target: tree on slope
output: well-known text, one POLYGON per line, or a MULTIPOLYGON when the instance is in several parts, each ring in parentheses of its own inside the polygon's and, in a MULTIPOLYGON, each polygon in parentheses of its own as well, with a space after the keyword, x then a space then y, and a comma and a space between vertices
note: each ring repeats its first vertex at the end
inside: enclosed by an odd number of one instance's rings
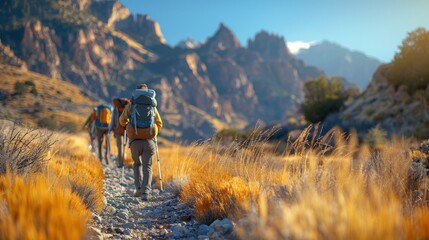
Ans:
POLYGON ((407 38, 402 42, 402 46, 400 46, 400 52, 396 54, 388 73, 387 77, 389 82, 396 87, 405 86, 408 92, 411 94, 418 90, 426 88, 429 82, 429 32, 423 28, 419 28, 414 31, 409 33, 407 38))
POLYGON ((343 83, 339 78, 333 77, 329 80, 326 76, 322 76, 313 80, 307 81, 304 86, 305 98, 304 102, 301 106, 301 110, 303 111, 305 119, 310 122, 314 123, 322 121, 327 117, 330 113, 338 111, 343 105, 347 97, 347 95, 343 88, 343 83))

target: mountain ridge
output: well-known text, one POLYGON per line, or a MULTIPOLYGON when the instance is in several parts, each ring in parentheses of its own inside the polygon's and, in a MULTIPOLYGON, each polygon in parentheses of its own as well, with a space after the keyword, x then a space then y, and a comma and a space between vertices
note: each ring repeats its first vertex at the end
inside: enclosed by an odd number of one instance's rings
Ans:
POLYGON ((329 41, 323 41, 319 43, 313 44, 307 49, 300 50, 296 55, 297 58, 301 59, 309 65, 313 65, 325 71, 330 76, 336 76, 343 77, 350 82, 355 84, 362 89, 364 89, 370 81, 375 71, 382 63, 382 62, 359 51, 350 50, 336 43, 329 41))
MULTIPOLYGON (((50 0, 44 0, 46 4, 29 13, 5 3, 2 17, 8 24, 1 28, 0 39, 5 46, 11 46, 8 55, 12 54, 30 70, 72 83, 80 87, 85 94, 109 101, 114 96, 130 96, 131 91, 138 83, 145 82, 158 91, 160 113, 164 116, 170 139, 183 138, 190 141, 210 137, 221 127, 250 127, 257 123, 285 122, 292 116, 299 116, 299 107, 303 97, 303 83, 324 74, 320 69, 308 65, 293 56, 288 49, 284 37, 264 31, 259 32, 248 42, 248 46, 242 46, 231 29, 222 22, 207 41, 191 49, 172 47, 165 42, 159 24, 145 15, 131 15, 128 9, 118 1, 67 0, 60 3, 50 0), (21 16, 17 21, 13 16, 21 16)), ((14 2, 24 9, 30 6, 26 0, 14 2)))

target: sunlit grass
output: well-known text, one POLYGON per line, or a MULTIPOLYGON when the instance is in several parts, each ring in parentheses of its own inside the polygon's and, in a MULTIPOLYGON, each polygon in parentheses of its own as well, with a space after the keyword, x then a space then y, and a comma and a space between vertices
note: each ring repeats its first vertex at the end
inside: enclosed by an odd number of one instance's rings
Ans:
POLYGON ((52 185, 44 175, 37 175, 29 177, 25 179, 19 176, 14 176, 10 175, 0 176, 0 233, 1 239, 78 239, 85 235, 86 228, 86 224, 89 220, 91 215, 82 201, 80 197, 69 189, 56 185, 52 185))
POLYGON ((228 144, 212 141, 188 147, 176 146, 161 149, 163 178, 173 182, 172 186, 177 187, 181 200, 194 206, 197 220, 208 224, 217 218, 228 217, 238 221, 237 232, 242 239, 392 239, 412 238, 423 239, 428 237, 429 222, 426 217, 429 213, 427 206, 427 178, 409 179, 412 159, 410 140, 396 138, 374 149, 359 142, 355 134, 346 135, 340 131, 334 130, 322 137, 311 137, 310 127, 294 142, 281 149, 276 145, 265 141, 263 137, 270 134, 255 135, 248 142, 242 143, 233 142, 228 144), (423 195, 418 199, 414 198, 417 192, 423 195))

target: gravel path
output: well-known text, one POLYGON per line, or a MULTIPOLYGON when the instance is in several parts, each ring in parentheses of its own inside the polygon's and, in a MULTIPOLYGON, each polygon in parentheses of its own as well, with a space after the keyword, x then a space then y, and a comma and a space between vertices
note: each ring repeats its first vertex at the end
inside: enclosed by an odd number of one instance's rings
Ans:
POLYGON ((175 195, 167 190, 162 192, 157 189, 152 189, 152 198, 148 201, 143 201, 139 198, 133 197, 134 189, 133 170, 125 167, 123 180, 121 185, 122 169, 116 167, 111 164, 111 166, 103 166, 105 171, 104 192, 106 207, 99 215, 93 215, 94 220, 91 225, 90 230, 90 239, 231 239, 234 224, 229 219, 217 220, 209 226, 196 222, 193 217, 193 212, 192 208, 183 203, 180 203, 175 195))

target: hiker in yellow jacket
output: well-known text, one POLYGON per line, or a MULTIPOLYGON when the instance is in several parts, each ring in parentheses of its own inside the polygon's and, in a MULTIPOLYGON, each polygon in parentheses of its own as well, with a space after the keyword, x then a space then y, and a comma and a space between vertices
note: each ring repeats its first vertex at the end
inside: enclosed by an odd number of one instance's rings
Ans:
POLYGON ((89 150, 95 153, 96 151, 95 145, 96 131, 95 127, 96 113, 96 108, 94 108, 92 112, 88 117, 83 126, 83 130, 89 131, 88 132, 90 137, 90 141, 89 150))
MULTIPOLYGON (((127 104, 119 120, 121 126, 126 127, 126 133, 128 135, 132 158, 134 162, 134 179, 136 190, 134 197, 142 197, 142 200, 147 201, 150 197, 152 177, 152 165, 156 149, 154 138, 157 136, 158 132, 162 127, 162 120, 156 107, 154 107, 154 113, 155 123, 153 127, 143 128, 137 128, 131 124, 129 124, 131 115, 131 110, 134 104, 127 104)), ((148 89, 147 84, 142 84, 137 87, 137 89, 148 89)))

